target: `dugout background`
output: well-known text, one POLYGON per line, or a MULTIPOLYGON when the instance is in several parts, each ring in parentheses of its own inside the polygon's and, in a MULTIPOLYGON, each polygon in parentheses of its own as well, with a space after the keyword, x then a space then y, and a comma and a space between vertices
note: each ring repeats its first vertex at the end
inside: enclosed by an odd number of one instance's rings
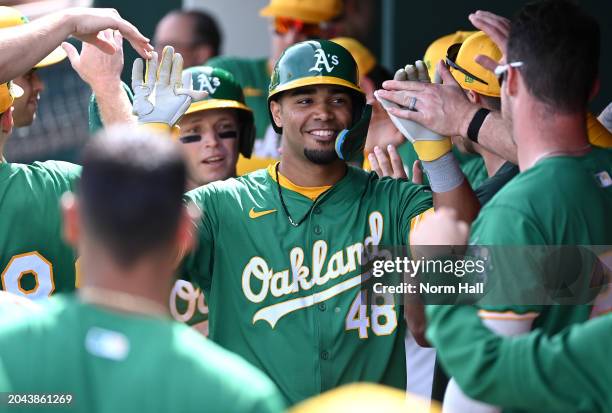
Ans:
MULTIPOLYGON (((422 58, 425 50, 432 41, 451 32, 474 29, 467 18, 469 13, 479 9, 489 10, 501 15, 510 17, 527 1, 521 0, 487 1, 483 0, 433 1, 389 0, 345 0, 358 10, 371 9, 371 26, 360 40, 372 50, 382 64, 393 71, 402 65, 422 58)), ((79 151, 89 138, 87 124, 87 106, 90 90, 73 71, 67 59, 62 63, 40 70, 39 74, 46 84, 46 90, 42 95, 39 105, 38 117, 30 127, 16 129, 13 136, 6 145, 6 158, 13 162, 31 162, 37 160, 57 159, 78 162, 79 151)), ((145 3, 125 0, 92 0, 95 7, 114 7, 126 18, 134 23, 147 36, 152 38, 155 25, 160 18, 170 10, 182 7, 201 8, 210 12, 219 20, 224 36, 224 54, 263 56, 268 53, 269 43, 265 19, 259 17, 256 11, 266 4, 267 0, 166 0, 149 0, 145 3)), ((601 90, 590 106, 591 111, 598 114, 612 99, 612 0, 578 0, 580 4, 600 22, 602 41, 600 66, 601 90)), ((136 55, 126 44, 124 79, 129 85, 131 64, 136 55)), ((63 3, 82 3, 88 0, 64 0, 63 3)), ((6 3, 14 4, 20 1, 6 3)))

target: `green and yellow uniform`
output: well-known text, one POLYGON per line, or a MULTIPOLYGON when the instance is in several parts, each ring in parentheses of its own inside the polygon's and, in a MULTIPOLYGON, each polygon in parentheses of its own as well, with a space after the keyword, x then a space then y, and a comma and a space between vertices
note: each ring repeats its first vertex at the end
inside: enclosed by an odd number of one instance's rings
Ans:
POLYGON ((1 162, 0 167, 0 226, 0 289, 36 300, 45 298, 54 293, 73 291, 76 283, 75 253, 62 239, 60 200, 63 193, 74 190, 75 181, 80 174, 80 166, 58 161, 46 161, 27 165, 1 162))
MULTIPOLYGON (((54 298, 47 306, 44 314, 34 317, 25 317, 3 326, 0 336, 0 358, 4 367, 5 379, 0 374, 0 392, 72 394, 73 398, 70 406, 62 406, 62 410, 80 412, 116 412, 120 411, 175 412, 278 412, 282 411, 283 403, 277 390, 268 378, 240 358, 203 339, 200 335, 184 325, 168 319, 114 312, 83 302, 76 296, 54 298)), ((37 406, 36 411, 45 410, 37 406)), ((55 412, 58 405, 52 405, 55 412)), ((33 406, 23 406, 25 410, 33 406)))
POLYGON ((427 310, 429 326, 427 333, 428 339, 437 350, 437 354, 442 363, 468 396, 491 404, 527 412, 612 412, 612 392, 608 389, 612 380, 612 365, 609 354, 612 337, 612 313, 604 315, 584 324, 572 326, 553 336, 540 331, 517 337, 505 338, 492 332, 480 321, 475 306, 429 306, 427 310))
MULTIPOLYGON (((531 168, 516 176, 486 205, 473 225, 470 240, 471 244, 488 245, 612 245, 612 150, 593 147, 589 153, 580 157, 560 156, 544 158, 531 168)), ((592 310, 591 306, 506 306, 485 308, 493 313, 510 311, 528 318, 535 317, 533 328, 539 327, 549 334, 554 334, 570 324, 587 320, 592 310)), ((543 277, 540 263, 536 256, 520 264, 534 277, 543 277)), ((598 304, 593 308, 602 313, 602 305, 612 310, 612 302, 598 304)), ((500 268, 516 268, 516 264, 500 262, 495 264, 500 268)), ((527 283, 516 288, 530 288, 527 283)))
POLYGON ((292 217, 297 220, 306 217, 298 227, 290 224, 281 203, 275 169, 270 167, 239 178, 215 183, 190 191, 186 196, 202 210, 198 248, 184 260, 180 274, 204 289, 210 310, 210 339, 240 355, 270 376, 291 404, 346 383, 361 381, 377 382, 404 389, 406 384, 404 338, 405 326, 400 305, 362 306, 359 292, 361 251, 367 245, 406 245, 413 218, 432 207, 432 196, 425 188, 402 180, 380 179, 359 169, 348 167, 345 177, 332 187, 310 188, 297 187, 279 174, 284 202, 292 217))

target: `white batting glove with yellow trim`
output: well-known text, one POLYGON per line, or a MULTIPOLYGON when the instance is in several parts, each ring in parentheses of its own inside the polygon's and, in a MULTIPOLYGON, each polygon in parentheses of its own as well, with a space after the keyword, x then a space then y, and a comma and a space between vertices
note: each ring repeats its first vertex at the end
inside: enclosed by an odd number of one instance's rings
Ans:
MULTIPOLYGON (((413 145, 420 159, 424 161, 432 161, 439 158, 451 150, 452 144, 449 138, 435 133, 413 121, 402 119, 388 113, 389 116, 395 126, 413 145)), ((428 73, 426 65, 421 60, 417 60, 414 65, 407 65, 396 72, 394 76, 394 80, 403 81, 417 81, 430 83, 430 79, 428 73)), ((406 109, 406 107, 402 107, 381 97, 375 91, 375 97, 387 111, 391 107, 406 109)), ((417 110, 414 106, 410 110, 417 110)))
POLYGON ((170 129, 176 124, 191 104, 192 100, 202 99, 208 94, 204 91, 193 91, 191 75, 187 73, 183 74, 183 59, 179 53, 174 53, 174 49, 170 46, 166 46, 163 51, 161 61, 158 68, 157 53, 153 52, 152 59, 147 60, 146 74, 142 74, 145 70, 143 61, 140 57, 134 61, 132 72, 132 88, 134 93, 133 114, 137 116, 139 123, 148 124, 167 125, 170 129))

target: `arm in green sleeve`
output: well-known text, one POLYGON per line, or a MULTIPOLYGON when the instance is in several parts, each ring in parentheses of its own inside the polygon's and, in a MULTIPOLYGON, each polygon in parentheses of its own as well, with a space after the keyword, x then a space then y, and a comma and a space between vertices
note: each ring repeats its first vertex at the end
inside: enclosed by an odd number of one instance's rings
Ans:
POLYGON ((609 354, 612 337, 612 314, 572 327, 557 335, 549 337, 537 331, 522 336, 506 338, 495 334, 482 324, 475 307, 467 306, 429 306, 426 310, 428 321, 427 339, 437 348, 438 356, 448 373, 453 376, 466 395, 484 402, 509 408, 517 408, 532 411, 604 412, 612 410, 612 392, 608 389, 612 380, 612 365, 609 354))

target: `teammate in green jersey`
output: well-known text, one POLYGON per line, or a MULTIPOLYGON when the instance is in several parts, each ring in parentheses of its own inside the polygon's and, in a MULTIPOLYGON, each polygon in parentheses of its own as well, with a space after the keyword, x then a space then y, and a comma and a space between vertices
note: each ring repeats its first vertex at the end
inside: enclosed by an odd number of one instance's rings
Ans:
POLYGON ((220 56, 211 59, 205 64, 225 69, 234 75, 244 89, 247 104, 254 112, 256 127, 256 140, 254 150, 254 157, 249 160, 240 159, 238 167, 241 171, 249 172, 266 166, 274 160, 278 159, 279 137, 270 126, 270 120, 268 114, 267 92, 269 88, 270 76, 271 71, 282 52, 291 45, 303 40, 320 38, 323 34, 321 25, 329 21, 341 13, 343 3, 339 0, 316 0, 297 2, 293 0, 270 0, 269 4, 260 11, 261 16, 273 18, 270 30, 270 44, 271 56, 267 57, 254 59, 236 57, 220 56))
POLYGON ((110 130, 91 144, 83 153, 83 172, 78 187, 78 197, 68 196, 63 199, 65 237, 80 251, 84 278, 77 296, 63 296, 50 301, 44 313, 34 317, 25 317, 0 327, 0 356, 6 377, 0 384, 0 391, 17 393, 64 394, 73 397, 67 411, 90 412, 144 411, 281 412, 283 405, 280 395, 270 380, 243 360, 203 338, 187 327, 169 318, 167 300, 174 277, 177 247, 188 248, 194 241, 192 215, 182 201, 186 182, 186 167, 178 147, 165 137, 159 137, 147 130, 124 127, 110 130))
MULTIPOLYGON (((253 146, 255 131, 252 111, 246 106, 244 96, 241 88, 232 75, 225 70, 206 66, 199 66, 186 69, 185 73, 189 73, 195 90, 209 92, 207 97, 193 102, 178 123, 180 131, 177 137, 180 143, 188 166, 188 182, 187 189, 191 190, 214 181, 236 176, 236 165, 239 153, 246 158, 250 157, 253 146)), ((125 121, 132 122, 131 111, 131 104, 123 90, 120 78, 122 67, 121 39, 116 34, 104 33, 109 35, 109 41, 115 41, 118 53, 110 57, 85 44, 81 52, 68 48, 70 60, 78 74, 90 85, 97 96, 90 105, 90 125, 95 125, 96 130, 102 127, 102 117, 106 126, 125 121), (113 90, 119 93, 108 93, 113 90)), ((194 326, 206 336, 208 332, 208 309, 203 295, 199 288, 184 280, 177 280, 170 297, 170 309, 174 318, 194 326)))
MULTIPOLYGON (((210 338, 263 370, 275 381, 288 401, 294 403, 345 383, 360 381, 378 382, 405 389, 404 321, 401 303, 362 305, 359 295, 361 251, 368 245, 405 245, 414 218, 432 207, 432 195, 426 188, 403 181, 378 178, 359 169, 348 167, 334 149, 337 139, 358 140, 362 145, 367 127, 364 93, 359 89, 356 63, 347 50, 332 42, 320 40, 299 43, 287 49, 275 66, 269 94, 270 115, 283 141, 281 162, 239 178, 213 183, 190 192, 186 196, 202 210, 198 248, 185 259, 179 273, 204 289, 210 310, 210 338)), ((477 201, 455 162, 449 162, 450 143, 444 153, 435 142, 421 141, 422 150, 429 155, 432 181, 436 182, 433 205, 455 207, 462 218, 469 221, 477 212, 477 201), (439 171, 449 178, 440 180, 439 171)))
MULTIPOLYGON (((11 106, 15 97, 23 95, 21 89, 10 82, 0 85, 0 116, 2 127, 0 138, 0 289, 35 299, 45 298, 55 292, 74 290, 75 283, 75 254, 61 239, 59 201, 62 194, 73 189, 73 184, 80 171, 80 167, 68 163, 51 161, 24 165, 5 162, 3 148, 11 132, 13 123, 11 106)), ((49 52, 53 50, 70 34, 95 43, 97 47, 108 50, 109 44, 96 38, 98 31, 113 25, 123 31, 134 45, 147 43, 133 26, 120 18, 116 11, 80 9, 68 9, 20 27, 2 29, 1 77, 10 79, 26 72, 35 65, 44 63, 49 52), (22 54, 27 49, 30 53, 22 54)))
MULTIPOLYGON (((595 90, 599 53, 599 26, 594 19, 586 15, 574 4, 563 1, 546 1, 523 8, 511 25, 507 51, 507 64, 499 66, 496 71, 502 84, 502 114, 512 124, 513 136, 518 149, 519 166, 522 172, 503 188, 484 208, 471 229, 470 243, 483 245, 612 245, 612 218, 609 213, 612 207, 612 154, 610 150, 592 147, 587 138, 585 114, 588 100, 595 90), (574 62, 571 67, 563 65, 569 58, 574 62)), ((555 334, 572 323, 585 322, 589 317, 610 311, 612 304, 605 288, 593 306, 499 306, 485 309, 479 313, 489 327, 502 334, 519 334, 538 327, 547 335, 555 334)), ((525 255, 523 262, 508 263, 499 260, 493 263, 498 268, 514 268, 520 273, 542 278, 541 261, 537 256, 525 255)), ((451 382, 444 402, 457 409, 469 402, 451 382)))

